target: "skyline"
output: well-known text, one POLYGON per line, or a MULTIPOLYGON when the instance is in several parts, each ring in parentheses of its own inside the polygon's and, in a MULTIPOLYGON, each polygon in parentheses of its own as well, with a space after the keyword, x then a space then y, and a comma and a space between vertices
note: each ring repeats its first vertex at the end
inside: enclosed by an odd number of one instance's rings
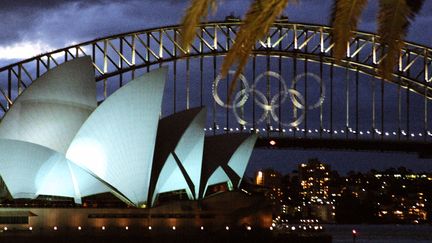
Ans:
MULTIPOLYGON (((109 1, 105 0, 83 1, 44 1, 42 5, 31 1, 12 1, 6 0, 0 8, 0 13, 4 18, 0 26, 4 30, 0 43, 0 67, 24 59, 26 54, 32 56, 40 52, 44 52, 104 36, 142 29, 180 23, 182 17, 189 1, 164 0, 159 2, 159 11, 154 11, 154 7, 151 1, 109 1)), ((318 157, 342 171, 357 170, 364 171, 372 167, 377 168, 397 167, 403 165, 416 171, 431 170, 430 160, 419 160, 416 155, 358 152, 354 153, 342 151, 328 152, 324 151, 276 150, 262 152, 255 150, 248 170, 248 174, 258 167, 273 165, 278 168, 284 168, 295 167, 296 163, 304 161, 312 157, 318 157)), ((332 1, 303 0, 297 5, 289 5, 285 13, 291 21, 323 24, 328 25, 332 1)), ((408 40, 430 46, 431 40, 424 36, 431 36, 432 29, 428 24, 432 19, 432 2, 425 2, 424 7, 412 25, 408 36, 408 40)), ((221 20, 228 15, 242 16, 250 1, 238 0, 224 1, 210 20, 221 20)), ((371 2, 366 9, 359 29, 375 33, 375 19, 377 3, 371 2)))

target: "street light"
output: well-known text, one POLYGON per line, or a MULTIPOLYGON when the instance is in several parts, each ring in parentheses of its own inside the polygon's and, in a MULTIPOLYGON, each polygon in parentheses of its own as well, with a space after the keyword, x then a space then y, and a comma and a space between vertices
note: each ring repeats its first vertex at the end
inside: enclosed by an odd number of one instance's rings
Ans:
POLYGON ((352 231, 353 242, 355 242, 357 237, 357 232, 354 228, 352 231))

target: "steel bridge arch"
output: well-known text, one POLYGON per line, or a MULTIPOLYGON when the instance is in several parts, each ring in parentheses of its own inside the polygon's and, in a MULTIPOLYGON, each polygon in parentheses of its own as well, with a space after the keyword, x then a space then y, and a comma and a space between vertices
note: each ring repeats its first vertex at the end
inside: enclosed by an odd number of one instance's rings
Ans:
MULTIPOLYGON (((235 19, 227 19, 226 21, 205 23, 198 28, 198 36, 188 51, 182 49, 180 43, 180 26, 176 25, 142 30, 114 35, 85 42, 46 53, 0 68, 0 106, 3 115, 19 94, 38 77, 48 70, 70 59, 85 55, 91 55, 95 69, 96 81, 102 85, 102 100, 108 95, 110 78, 117 77, 120 86, 127 81, 125 75, 130 73, 132 78, 138 70, 150 70, 151 66, 202 57, 211 57, 224 56, 232 45, 241 22, 235 19)), ((284 57, 338 67, 365 74, 378 79, 377 68, 382 59, 382 47, 378 44, 379 36, 371 33, 357 31, 347 46, 347 55, 343 61, 337 63, 332 56, 331 27, 301 23, 293 23, 283 20, 279 20, 271 28, 268 36, 257 43, 251 56, 273 57, 284 57)), ((432 49, 424 46, 409 42, 404 42, 404 46, 399 56, 399 62, 392 81, 399 86, 424 97, 425 115, 424 113, 425 128, 422 134, 426 143, 418 145, 424 149, 430 145, 426 137, 432 136, 429 130, 429 102, 432 98, 432 49)), ((411 140, 409 132, 406 140, 411 140)), ((384 137, 382 130, 379 137, 384 137)), ((321 137, 322 127, 319 132, 321 137)))
MULTIPOLYGON (((96 80, 100 81, 127 72, 163 62, 167 62, 188 57, 219 55, 225 55, 235 38, 237 30, 242 22, 233 19, 222 22, 214 22, 202 24, 199 28, 200 34, 188 52, 182 49, 179 41, 180 31, 180 26, 176 25, 124 33, 96 39, 49 52, 0 68, 0 74, 9 73, 7 81, 10 85, 14 78, 23 82, 27 78, 32 81, 48 69, 77 56, 88 55, 92 57, 96 71, 96 80), (35 73, 30 73, 27 66, 35 64, 36 68, 35 73), (102 63, 97 61, 98 51, 102 52, 103 59, 102 63), (124 52, 126 47, 132 48, 128 58, 124 52), (136 46, 139 41, 143 46, 144 50, 138 50, 136 46), (91 46, 90 52, 84 50, 91 46), (156 42, 159 46, 150 46, 156 42), (106 54, 112 48, 113 53, 106 54), (114 44, 115 40, 120 42, 114 44)), ((378 42, 379 36, 372 33, 356 31, 347 48, 347 57, 337 64, 331 54, 333 46, 331 39, 331 27, 301 23, 293 23, 280 20, 273 25, 268 36, 264 41, 259 41, 253 53, 257 55, 271 55, 296 57, 318 62, 322 61, 326 64, 331 64, 356 70, 377 77, 377 67, 382 59, 382 49, 378 42), (369 50, 363 54, 362 50, 369 50)), ((397 79, 402 81, 403 87, 408 87, 417 92, 432 97, 432 49, 424 46, 409 42, 404 42, 404 46, 400 54, 398 68, 394 75, 397 79)), ((7 96, 8 100, 12 101, 13 97, 2 90, 3 95, 7 96)))

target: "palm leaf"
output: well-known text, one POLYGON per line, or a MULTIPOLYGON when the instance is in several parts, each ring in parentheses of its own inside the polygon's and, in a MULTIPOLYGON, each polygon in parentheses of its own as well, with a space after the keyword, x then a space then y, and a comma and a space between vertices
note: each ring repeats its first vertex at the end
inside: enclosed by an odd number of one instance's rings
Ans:
POLYGON ((199 25, 203 18, 207 16, 209 9, 215 9, 217 6, 216 0, 191 0, 191 4, 187 10, 182 22, 181 33, 181 45, 184 50, 188 50, 196 34, 196 27, 199 25))
POLYGON ((403 41, 407 33, 408 28, 415 15, 420 9, 423 3, 423 0, 380 0, 380 8, 378 18, 378 33, 380 36, 380 44, 382 48, 382 54, 383 58, 379 65, 379 73, 382 78, 389 80, 392 78, 392 74, 398 61, 401 49, 403 48, 403 41))
POLYGON ((234 43, 224 60, 222 65, 221 76, 226 77, 231 67, 235 64, 237 64, 237 68, 229 88, 228 97, 231 97, 235 89, 237 81, 245 66, 256 42, 267 34, 271 26, 275 21, 278 16, 280 16, 290 0, 254 0, 250 6, 245 18, 244 23, 241 25, 234 43))
POLYGON ((334 0, 333 6, 332 19, 332 27, 333 25, 332 37, 334 45, 333 52, 334 57, 338 61, 345 57, 347 49, 347 44, 350 40, 353 35, 352 31, 353 31, 357 28, 360 17, 368 1, 369 0, 334 0))

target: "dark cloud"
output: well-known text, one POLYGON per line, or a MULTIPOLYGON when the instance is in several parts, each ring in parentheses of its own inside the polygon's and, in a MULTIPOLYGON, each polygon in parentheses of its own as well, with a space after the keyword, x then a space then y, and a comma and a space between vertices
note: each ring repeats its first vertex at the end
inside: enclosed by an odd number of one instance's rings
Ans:
POLYGON ((39 40, 52 46, 57 48, 72 42, 79 42, 107 35, 170 23, 174 23, 178 21, 178 17, 181 11, 170 9, 171 1, 161 1, 158 11, 155 11, 155 5, 153 1, 114 1, 100 0, 86 1, 82 0, 70 1, 22 1, 21 7, 16 7, 17 4, 8 4, 10 1, 4 5, 0 11, 3 21, 0 22, 0 27, 2 34, 0 40, 0 45, 15 43, 22 41, 35 41, 39 40), (37 4, 41 2, 45 4, 37 4))
MULTIPOLYGON (((22 43, 42 43, 52 49, 60 48, 75 43, 86 41, 105 36, 142 29, 179 23, 190 1, 185 0, 52 0, 2 0, 0 7, 0 48, 22 43)), ((290 4, 284 13, 292 21, 329 25, 333 0, 302 0, 297 4, 290 4)), ((432 27, 429 25, 432 21, 432 1, 426 1, 422 9, 411 26, 407 40, 431 46, 432 27)), ((207 19, 212 20, 221 20, 231 14, 243 17, 251 1, 247 0, 219 0, 218 11, 207 19)), ((370 1, 363 14, 359 29, 364 31, 375 32, 378 7, 377 1, 370 1)), ((0 65, 5 63, 0 56, 0 65)))
MULTIPOLYGON (((157 1, 147 0, 44 0, 37 1, 30 0, 3 0, 0 9, 1 22, 0 27, 1 32, 0 45, 9 44, 25 40, 40 40, 53 46, 58 47, 73 41, 77 42, 122 32, 170 24, 174 24, 179 22, 189 1, 185 0, 162 0, 157 1)), ((329 0, 303 0, 296 4, 291 4, 284 13, 293 21, 321 24, 328 24, 333 2, 329 0)), ((218 10, 215 15, 210 16, 210 20, 219 20, 232 13, 237 16, 243 16, 250 2, 245 0, 226 0, 220 2, 218 10)), ((412 27, 410 39, 418 40, 417 34, 425 31, 423 27, 428 27, 432 5, 428 0, 412 27)), ((368 31, 375 31, 376 27, 375 22, 377 11, 377 2, 371 0, 362 17, 360 29, 368 31)), ((432 32, 430 28, 426 31, 432 32)))
POLYGON ((43 11, 57 8, 61 6, 74 3, 79 4, 79 6, 83 8, 97 4, 103 4, 115 2, 126 2, 128 1, 112 0, 2 0, 2 3, 0 7, 0 12, 17 11, 19 12, 24 10, 25 11, 33 10, 34 11, 43 11))

